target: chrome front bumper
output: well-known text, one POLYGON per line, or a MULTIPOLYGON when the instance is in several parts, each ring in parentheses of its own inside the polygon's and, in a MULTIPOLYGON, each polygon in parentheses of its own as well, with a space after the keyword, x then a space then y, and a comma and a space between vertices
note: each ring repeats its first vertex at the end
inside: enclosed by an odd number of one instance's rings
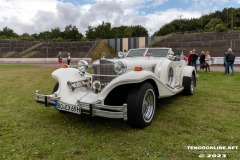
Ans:
POLYGON ((61 98, 53 94, 51 95, 46 95, 40 94, 38 90, 36 92, 36 102, 38 103, 45 104, 45 107, 49 107, 50 105, 55 106, 55 103, 59 101, 60 99, 61 98))
POLYGON ((47 107, 51 105, 56 107, 55 108, 58 110, 62 110, 68 112, 72 112, 68 110, 65 109, 70 107, 67 107, 66 106, 64 110, 59 107, 62 104, 69 106, 77 107, 79 109, 77 114, 88 114, 92 117, 97 116, 109 118, 122 119, 126 121, 127 119, 127 104, 123 104, 122 106, 114 106, 106 105, 95 103, 91 104, 78 101, 77 102, 75 105, 69 104, 68 104, 61 102, 61 98, 53 94, 51 95, 44 95, 39 93, 39 91, 36 91, 36 102, 38 103, 45 104, 46 108, 47 107))

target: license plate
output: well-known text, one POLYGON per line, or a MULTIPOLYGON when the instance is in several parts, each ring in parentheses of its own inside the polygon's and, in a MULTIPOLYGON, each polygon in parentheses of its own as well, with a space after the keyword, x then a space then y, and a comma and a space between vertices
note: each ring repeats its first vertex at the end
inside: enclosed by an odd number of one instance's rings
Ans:
POLYGON ((58 105, 57 109, 60 110, 74 113, 79 114, 81 114, 81 108, 79 106, 68 104, 60 103, 56 104, 58 105))

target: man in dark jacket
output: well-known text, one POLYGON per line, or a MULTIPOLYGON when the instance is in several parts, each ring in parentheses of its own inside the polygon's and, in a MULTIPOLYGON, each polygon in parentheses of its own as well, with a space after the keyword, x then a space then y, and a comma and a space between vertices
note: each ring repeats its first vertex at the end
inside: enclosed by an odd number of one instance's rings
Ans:
POLYGON ((229 47, 228 52, 226 56, 226 60, 227 64, 226 63, 224 75, 227 74, 227 70, 229 67, 229 65, 232 71, 232 75, 234 75, 234 63, 236 55, 233 53, 231 47, 230 49, 229 47))
POLYGON ((197 66, 196 62, 198 58, 197 53, 196 55, 195 49, 192 53, 191 51, 190 58, 190 65, 196 68, 195 69, 197 72, 197 66))
POLYGON ((205 61, 205 52, 203 51, 201 51, 200 60, 200 72, 202 70, 203 71, 206 66, 205 61))

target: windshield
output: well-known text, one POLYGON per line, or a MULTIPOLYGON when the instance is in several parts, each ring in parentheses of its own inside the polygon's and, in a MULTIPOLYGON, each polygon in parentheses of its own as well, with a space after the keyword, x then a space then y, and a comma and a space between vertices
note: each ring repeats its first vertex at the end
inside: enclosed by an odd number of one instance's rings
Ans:
POLYGON ((146 55, 147 56, 162 57, 166 57, 168 54, 169 49, 148 49, 148 51, 146 55))
POLYGON ((128 53, 127 57, 141 57, 145 56, 147 57, 151 56, 156 57, 166 57, 168 54, 169 49, 167 48, 150 48, 148 49, 130 49, 128 53))
POLYGON ((143 56, 147 49, 133 49, 129 50, 127 57, 142 57, 143 56))

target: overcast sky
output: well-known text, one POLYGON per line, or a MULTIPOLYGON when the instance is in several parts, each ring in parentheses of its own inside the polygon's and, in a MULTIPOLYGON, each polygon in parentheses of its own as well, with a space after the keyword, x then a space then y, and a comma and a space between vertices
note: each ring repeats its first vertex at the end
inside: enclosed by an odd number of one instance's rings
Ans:
POLYGON ((141 25, 147 29, 150 35, 151 35, 163 25, 175 19, 184 18, 198 18, 203 14, 207 14, 228 7, 240 8, 240 0, 0 0, 0 31, 5 27, 9 27, 19 34, 26 33, 38 33, 44 31, 49 31, 53 28, 59 27, 63 31, 66 25, 70 24, 77 27, 82 34, 84 35, 89 25, 95 27, 99 25, 103 22, 111 22, 112 27, 124 25, 130 26, 133 25, 141 25))

